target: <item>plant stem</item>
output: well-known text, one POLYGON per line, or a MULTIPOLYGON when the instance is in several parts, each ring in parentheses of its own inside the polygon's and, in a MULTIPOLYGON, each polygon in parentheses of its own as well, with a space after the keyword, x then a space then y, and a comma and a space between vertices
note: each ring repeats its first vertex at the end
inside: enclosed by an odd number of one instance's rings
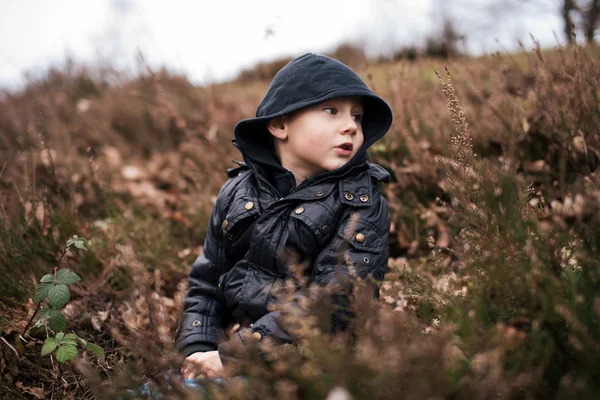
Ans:
MULTIPOLYGON (((41 306, 42 302, 41 300, 37 305, 33 315, 32 315, 22 333, 21 336, 24 336, 27 331, 31 325, 41 306)), ((63 258, 68 250, 68 246, 66 246, 63 250, 58 260, 54 266, 53 269, 55 277, 56 276, 57 270, 58 267, 63 258)))
POLYGON ((21 334, 21 336, 24 336, 33 321, 39 310, 42 302, 39 302, 33 314, 29 320, 26 326, 21 334))
POLYGON ((56 274, 56 269, 57 269, 61 261, 65 255, 68 250, 68 247, 65 247, 62 252, 59 258, 54 267, 54 270, 56 274))

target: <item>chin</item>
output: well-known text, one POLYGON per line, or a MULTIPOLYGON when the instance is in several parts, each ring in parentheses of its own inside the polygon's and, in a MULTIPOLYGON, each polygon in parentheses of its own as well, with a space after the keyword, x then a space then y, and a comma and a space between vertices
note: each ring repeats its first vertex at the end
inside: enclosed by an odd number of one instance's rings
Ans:
POLYGON ((333 171, 338 169, 342 167, 348 163, 350 161, 348 160, 340 160, 336 161, 333 161, 323 166, 326 171, 333 171))

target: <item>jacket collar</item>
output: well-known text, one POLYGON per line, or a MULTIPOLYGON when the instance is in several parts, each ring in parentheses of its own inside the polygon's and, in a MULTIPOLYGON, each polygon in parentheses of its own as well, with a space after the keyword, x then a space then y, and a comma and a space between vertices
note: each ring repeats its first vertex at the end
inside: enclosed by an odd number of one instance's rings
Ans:
MULTIPOLYGON (((339 191, 339 198, 341 203, 353 207, 370 207, 373 203, 373 198, 374 186, 381 182, 390 182, 390 174, 382 167, 376 164, 365 162, 366 163, 357 165, 345 172, 346 176, 336 179, 333 175, 326 178, 301 188, 278 201, 316 201, 327 197, 333 194, 335 190, 339 191)), ((229 177, 234 177, 246 170, 250 170, 256 176, 257 176, 245 162, 236 162, 239 166, 228 170, 229 177)), ((255 192, 253 189, 254 196, 258 197, 258 191, 264 191, 272 194, 272 190, 264 180, 257 177, 256 181, 259 188, 255 192)))
MULTIPOLYGON (((390 176, 386 170, 376 164, 372 164, 368 162, 364 162, 347 169, 345 172, 338 175, 333 171, 322 178, 306 185, 301 185, 296 191, 281 199, 280 201, 316 201, 332 195, 335 190, 339 190, 339 197, 341 202, 346 205, 354 207, 367 207, 373 205, 373 198, 374 186, 379 182, 389 182, 390 176)), ((259 186, 262 186, 264 190, 269 190, 268 186, 259 179, 257 179, 259 186)))

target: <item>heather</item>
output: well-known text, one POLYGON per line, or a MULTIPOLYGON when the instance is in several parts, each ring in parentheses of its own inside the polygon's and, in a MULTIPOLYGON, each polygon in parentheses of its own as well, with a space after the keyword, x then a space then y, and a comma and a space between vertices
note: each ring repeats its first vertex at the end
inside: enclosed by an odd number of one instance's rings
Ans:
MULTIPOLYGON (((600 220, 600 119, 598 51, 593 45, 449 59, 372 60, 354 55, 346 60, 392 108, 395 120, 388 135, 371 149, 371 159, 389 170, 393 181, 383 188, 392 216, 389 269, 376 302, 358 281, 349 306, 357 314, 353 334, 327 335, 327 308, 318 290, 296 275, 287 284, 288 301, 280 303, 287 324, 297 337, 299 346, 274 346, 267 341, 250 346, 248 360, 231 371, 247 379, 234 378, 225 386, 206 383, 206 397, 217 398, 345 398, 592 398, 599 394, 600 274, 597 270, 600 240, 597 227, 600 220), (292 293, 300 286, 305 296, 301 304, 294 304, 292 293), (297 318, 298 306, 309 311, 311 318, 297 318)), ((171 346, 186 289, 186 274, 201 248, 211 208, 226 173, 241 156, 230 143, 236 121, 252 116, 275 70, 282 62, 243 72, 238 80, 199 88, 169 71, 148 71, 132 78, 113 71, 68 64, 27 85, 21 92, 5 93, 0 102, 0 316, 0 392, 3 398, 117 398, 125 390, 149 380, 174 397, 200 397, 175 384, 168 388, 163 372, 178 368, 181 359, 171 346), (71 302, 63 309, 71 331, 105 349, 102 360, 84 354, 60 368, 51 357, 39 355, 47 331, 42 326, 19 337, 34 312, 36 283, 55 266, 66 241, 75 234, 88 239, 87 251, 67 252, 61 263, 83 278, 71 287, 71 302)))

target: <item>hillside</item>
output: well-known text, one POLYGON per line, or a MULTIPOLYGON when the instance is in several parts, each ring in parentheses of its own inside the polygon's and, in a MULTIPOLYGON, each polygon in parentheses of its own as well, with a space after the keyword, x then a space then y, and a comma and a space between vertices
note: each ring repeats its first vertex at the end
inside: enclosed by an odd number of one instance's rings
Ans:
MULTIPOLYGON (((328 323, 318 304, 311 305, 315 318, 300 322, 287 315, 302 345, 260 349, 267 357, 240 367, 247 380, 210 388, 217 398, 326 398, 333 388, 344 388, 355 398, 589 398, 600 393, 598 370, 600 355, 599 191, 600 121, 598 48, 577 47, 445 60, 356 61, 354 68, 392 108, 395 120, 387 136, 370 150, 371 158, 392 173, 392 182, 384 187, 392 218, 389 271, 377 303, 357 289, 352 306, 358 314, 355 337, 324 335, 328 323)), ((214 199, 227 177, 224 171, 241 158, 231 143, 235 122, 252 116, 269 83, 270 68, 225 84, 195 88, 185 77, 158 70, 127 79, 115 72, 69 65, 63 70, 54 70, 17 93, 7 93, 0 102, 0 329, 1 398, 116 398, 118 392, 149 379, 164 388, 163 371, 178 368, 180 359, 171 346, 186 289, 186 274, 200 250, 214 199), (39 355, 50 327, 27 328, 26 343, 18 338, 38 307, 32 300, 41 277, 52 271, 72 235, 88 239, 87 250, 72 248, 58 265, 76 272, 82 280, 72 285, 68 304, 63 310, 69 331, 104 349, 106 357, 99 361, 90 351, 60 366, 54 358, 39 355)))

